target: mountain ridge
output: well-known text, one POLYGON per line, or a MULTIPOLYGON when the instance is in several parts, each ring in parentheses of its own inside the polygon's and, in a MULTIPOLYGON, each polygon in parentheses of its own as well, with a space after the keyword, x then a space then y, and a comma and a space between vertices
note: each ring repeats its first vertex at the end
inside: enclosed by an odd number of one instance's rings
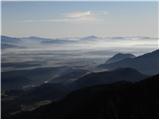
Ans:
POLYGON ((123 68, 128 67, 135 69, 145 74, 151 75, 158 74, 159 70, 159 49, 158 49, 154 51, 152 51, 152 52, 141 55, 134 58, 130 58, 124 59, 120 61, 113 63, 108 64, 104 64, 97 66, 100 68, 111 70, 119 68, 123 68))
POLYGON ((72 84, 72 86, 76 88, 77 90, 77 88, 81 88, 95 85, 105 84, 109 84, 121 81, 135 82, 145 78, 148 76, 146 75, 141 73, 134 69, 130 68, 119 68, 119 69, 108 71, 100 72, 96 72, 90 73, 82 77, 77 80, 75 80, 72 84))
POLYGON ((135 55, 127 53, 118 53, 116 54, 105 62, 105 64, 108 64, 120 61, 124 59, 137 57, 135 55))

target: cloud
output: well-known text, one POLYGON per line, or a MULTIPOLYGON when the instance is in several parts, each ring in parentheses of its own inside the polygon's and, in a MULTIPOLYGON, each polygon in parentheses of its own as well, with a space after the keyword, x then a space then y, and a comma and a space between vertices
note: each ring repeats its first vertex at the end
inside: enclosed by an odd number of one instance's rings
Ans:
POLYGON ((102 17, 103 16, 108 14, 108 12, 104 11, 93 12, 89 11, 76 11, 72 12, 63 14, 64 15, 60 18, 52 19, 44 19, 30 20, 32 19, 26 20, 21 21, 27 23, 38 22, 83 22, 81 23, 88 22, 92 22, 101 21, 103 20, 102 17))
POLYGON ((93 17, 93 13, 90 11, 80 11, 82 12, 78 11, 80 12, 72 12, 67 14, 66 16, 69 18, 80 18, 89 17, 93 17))
POLYGON ((37 22, 66 22, 70 20, 68 19, 36 19, 38 20, 35 19, 33 20, 23 20, 22 22, 28 23, 37 22))
POLYGON ((96 17, 98 16, 94 15, 96 14, 90 11, 73 11, 75 12, 66 13, 65 16, 66 18, 74 22, 88 22, 89 20, 89 22, 93 21, 97 21, 99 18, 96 17))
POLYGON ((99 19, 89 18, 80 18, 76 19, 78 18, 74 19, 66 18, 63 18, 59 19, 43 19, 39 20, 41 19, 33 20, 24 20, 20 22, 29 23, 42 22, 86 22, 91 21, 89 22, 93 21, 97 21, 99 19))

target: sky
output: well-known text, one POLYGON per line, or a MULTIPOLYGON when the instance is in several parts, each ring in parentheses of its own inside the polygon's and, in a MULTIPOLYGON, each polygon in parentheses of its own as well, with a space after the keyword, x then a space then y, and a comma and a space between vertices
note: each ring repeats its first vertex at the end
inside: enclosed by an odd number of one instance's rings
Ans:
POLYGON ((158 38, 158 1, 151 1, 149 2, 145 1, 137 2, 139 1, 126 2, 128 1, 122 2, 103 2, 63 2, 65 1, 57 2, 59 1, 37 2, 20 2, 16 1, 12 2, 6 2, 2 1, 2 35, 5 35, 19 37, 35 36, 51 38, 74 37, 93 35, 104 37, 111 36, 143 36, 154 37, 158 38))

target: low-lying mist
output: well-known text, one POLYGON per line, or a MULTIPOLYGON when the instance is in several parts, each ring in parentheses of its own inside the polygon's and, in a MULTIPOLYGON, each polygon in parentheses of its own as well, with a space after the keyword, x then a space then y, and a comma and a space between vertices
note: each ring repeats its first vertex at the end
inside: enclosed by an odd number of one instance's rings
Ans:
MULTIPOLYGON (((158 48, 158 40, 154 38, 142 37, 120 37, 106 38, 102 38, 90 36, 91 37, 88 37, 76 39, 50 39, 34 37, 22 38, 15 38, 19 40, 18 42, 14 43, 14 40, 12 40, 12 44, 11 43, 10 41, 9 45, 13 44, 17 47, 10 47, 6 48, 2 49, 2 67, 2 71, 18 69, 25 69, 39 67, 47 67, 64 66, 81 67, 79 68, 91 69, 97 65, 102 63, 115 54, 120 52, 125 53, 131 53, 136 55, 140 55, 156 49, 158 48)), ((8 46, 8 42, 4 42, 2 38, 2 48, 3 48, 3 43, 7 44, 8 46)), ((13 38, 8 37, 7 40, 11 39, 13 38)))

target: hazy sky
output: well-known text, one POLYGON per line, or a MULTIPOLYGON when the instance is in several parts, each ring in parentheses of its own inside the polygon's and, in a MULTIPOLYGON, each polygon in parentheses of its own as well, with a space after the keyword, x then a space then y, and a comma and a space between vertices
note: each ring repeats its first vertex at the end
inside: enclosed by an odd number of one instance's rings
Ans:
POLYGON ((20 37, 31 36, 37 36, 53 38, 58 37, 69 37, 93 35, 102 36, 141 36, 158 37, 158 2, 2 2, 2 34, 5 35, 16 36, 20 37))

